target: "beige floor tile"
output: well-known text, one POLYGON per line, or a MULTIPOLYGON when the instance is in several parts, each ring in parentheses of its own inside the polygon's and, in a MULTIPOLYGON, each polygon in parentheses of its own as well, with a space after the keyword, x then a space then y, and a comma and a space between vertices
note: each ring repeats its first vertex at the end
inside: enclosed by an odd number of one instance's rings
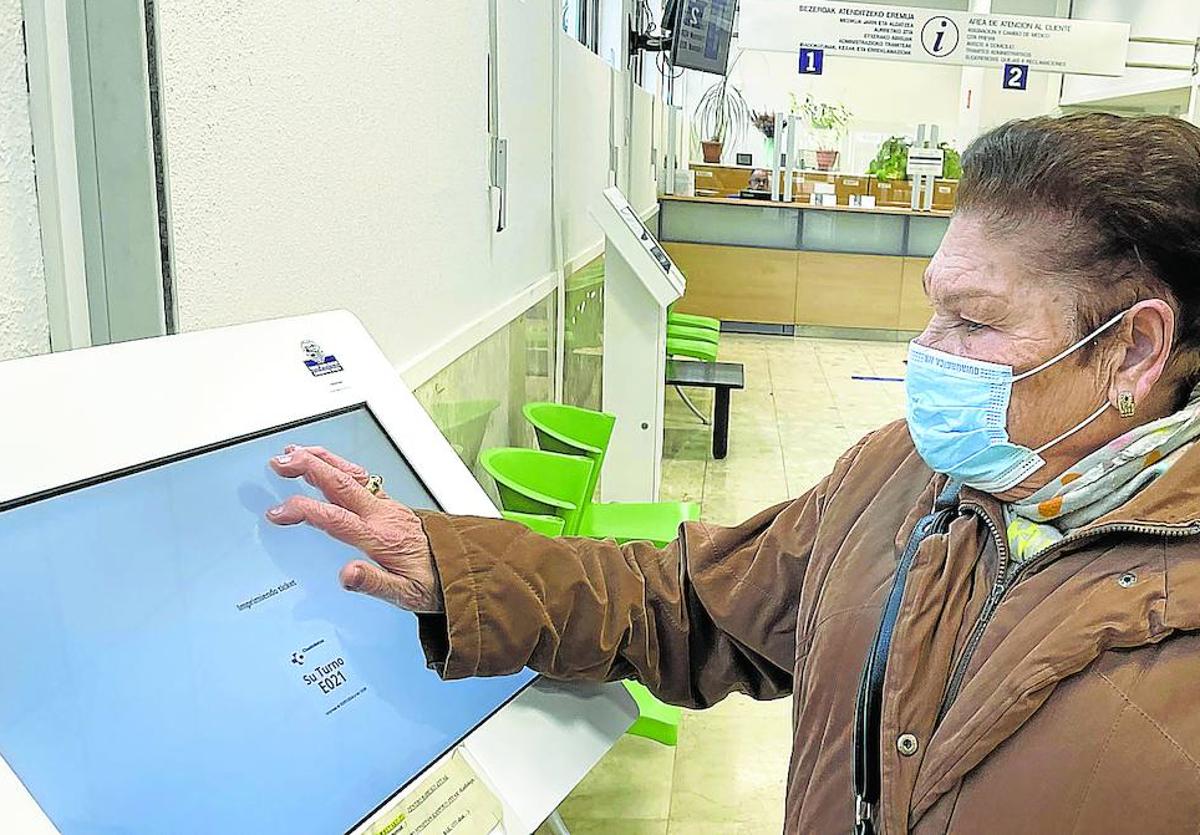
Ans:
POLYGON ((757 462, 748 466, 746 461, 739 457, 729 458, 719 462, 711 462, 708 466, 704 486, 704 497, 710 500, 731 497, 762 500, 768 502, 782 500, 788 496, 788 486, 783 458, 777 445, 770 453, 758 457, 757 462))
MULTIPOLYGON (((571 835, 667 835, 669 822, 665 819, 659 820, 648 820, 624 818, 618 815, 605 819, 572 819, 564 814, 563 818, 571 835)), ((548 826, 544 825, 537 830, 534 835, 553 835, 548 826)))
POLYGON ((667 459, 662 462, 662 478, 660 490, 660 499, 664 501, 700 501, 703 495, 707 462, 700 460, 683 460, 667 459))
POLYGON ((782 814, 778 821, 766 819, 759 821, 698 821, 687 819, 673 820, 668 824, 667 835, 778 835, 782 830, 782 814))
POLYGON ((702 427, 698 430, 692 429, 673 428, 668 426, 664 430, 663 451, 664 459, 707 461, 711 456, 711 434, 707 427, 702 427))
MULTIPOLYGON (((665 417, 687 417, 695 421, 694 415, 690 412, 674 387, 667 387, 664 408, 665 417)), ((710 414, 714 397, 713 389, 686 387, 680 389, 703 413, 710 414)))
POLYGON ((781 826, 791 734, 790 721, 776 709, 754 711, 754 706, 735 704, 723 711, 722 704, 710 711, 688 714, 683 717, 671 802, 670 820, 674 826, 684 822, 711 823, 722 822, 760 825, 770 827, 759 831, 778 831, 781 826))
POLYGON ((831 397, 828 382, 818 366, 798 368, 779 368, 773 364, 771 368, 770 389, 775 392, 786 391, 795 391, 807 394, 814 398, 822 398, 827 399, 831 397))
POLYGON ((604 820, 615 816, 627 819, 650 820, 666 820, 669 815, 676 749, 640 737, 623 736, 604 759, 598 763, 560 807, 559 811, 567 821, 604 820))

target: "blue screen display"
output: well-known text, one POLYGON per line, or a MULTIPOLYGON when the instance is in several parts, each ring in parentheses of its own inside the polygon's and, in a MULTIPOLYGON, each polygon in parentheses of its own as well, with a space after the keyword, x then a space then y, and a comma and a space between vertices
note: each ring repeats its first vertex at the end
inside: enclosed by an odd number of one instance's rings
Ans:
POLYGON ((317 495, 306 483, 278 478, 266 463, 288 443, 323 446, 384 476, 390 496, 417 508, 438 506, 366 408, 359 408, 0 511, 0 633, 6 638, 0 689, 0 754, 63 833, 329 833, 349 830, 531 681, 533 674, 445 683, 425 668, 413 615, 340 588, 336 572, 358 552, 308 527, 277 528, 264 521, 265 510, 297 491, 317 495))

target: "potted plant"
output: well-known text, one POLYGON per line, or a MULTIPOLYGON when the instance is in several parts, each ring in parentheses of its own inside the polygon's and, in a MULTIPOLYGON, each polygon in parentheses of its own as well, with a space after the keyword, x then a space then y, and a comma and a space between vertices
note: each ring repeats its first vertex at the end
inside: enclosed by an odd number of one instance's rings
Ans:
POLYGON ((769 164, 774 164, 775 154, 775 113, 761 112, 751 110, 751 122, 765 138, 766 158, 769 164))
POLYGON ((840 153, 840 143, 845 134, 852 114, 844 105, 817 101, 808 93, 803 103, 798 106, 793 94, 793 113, 804 116, 811 126, 817 146, 817 153, 818 170, 830 171, 835 167, 840 153))
POLYGON ((908 150, 912 143, 906 137, 898 136, 891 136, 882 142, 874 158, 869 165, 867 173, 874 176, 881 181, 894 181, 907 179, 908 150))
POLYGON ((962 171, 961 156, 959 152, 948 143, 943 141, 937 146, 945 152, 945 159, 943 173, 943 178, 956 180, 961 179, 962 171))
POLYGON ((703 151, 703 158, 706 163, 720 163, 725 145, 729 142, 736 145, 744 136, 750 117, 750 111, 740 90, 729 82, 729 77, 725 76, 711 86, 702 96, 696 107, 694 123, 703 151))
MULTIPOLYGON (((890 181, 907 180, 908 151, 913 143, 907 137, 891 136, 880 145, 876 155, 868 167, 867 173, 875 176, 879 181, 890 181)), ((943 141, 937 146, 944 151, 945 156, 943 176, 948 179, 961 179, 962 170, 960 153, 948 143, 943 141)))

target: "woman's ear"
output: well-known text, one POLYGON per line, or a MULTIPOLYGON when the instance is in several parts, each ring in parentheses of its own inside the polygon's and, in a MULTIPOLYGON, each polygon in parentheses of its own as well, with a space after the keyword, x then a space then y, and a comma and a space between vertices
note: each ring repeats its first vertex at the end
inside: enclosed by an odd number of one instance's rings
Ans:
POLYGON ((1161 377, 1167 364, 1174 341, 1175 327, 1175 312, 1168 303, 1160 299, 1140 301, 1132 307, 1120 326, 1121 344, 1123 355, 1119 356, 1109 394, 1110 402, 1116 407, 1122 394, 1132 394, 1134 403, 1144 403, 1150 399, 1151 392, 1161 377))

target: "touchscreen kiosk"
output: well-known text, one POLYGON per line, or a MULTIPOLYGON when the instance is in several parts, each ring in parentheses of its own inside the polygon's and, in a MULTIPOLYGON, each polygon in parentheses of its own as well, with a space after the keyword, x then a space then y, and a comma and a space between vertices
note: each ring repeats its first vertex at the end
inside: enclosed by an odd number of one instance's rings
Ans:
POLYGON ((606 235, 605 262, 604 384, 602 408, 618 417, 600 486, 604 501, 657 501, 661 474, 667 307, 683 295, 687 281, 623 195, 616 187, 605 190, 593 213, 606 235))
POLYGON ((453 751, 469 758, 503 804, 505 832, 529 832, 544 818, 630 722, 634 713, 619 687, 567 692, 538 686, 529 670, 507 677, 444 682, 425 667, 413 615, 340 588, 336 570, 356 552, 311 528, 269 526, 264 511, 308 485, 275 477, 266 462, 288 444, 321 445, 382 475, 390 496, 413 507, 493 515, 495 510, 353 317, 328 314, 0 364, 0 382, 18 407, 5 413, 0 452, 9 461, 0 477, 0 631, 8 645, 0 707, 0 821, 27 820, 26 830, 71 833, 364 832, 390 811, 416 779, 453 751))

